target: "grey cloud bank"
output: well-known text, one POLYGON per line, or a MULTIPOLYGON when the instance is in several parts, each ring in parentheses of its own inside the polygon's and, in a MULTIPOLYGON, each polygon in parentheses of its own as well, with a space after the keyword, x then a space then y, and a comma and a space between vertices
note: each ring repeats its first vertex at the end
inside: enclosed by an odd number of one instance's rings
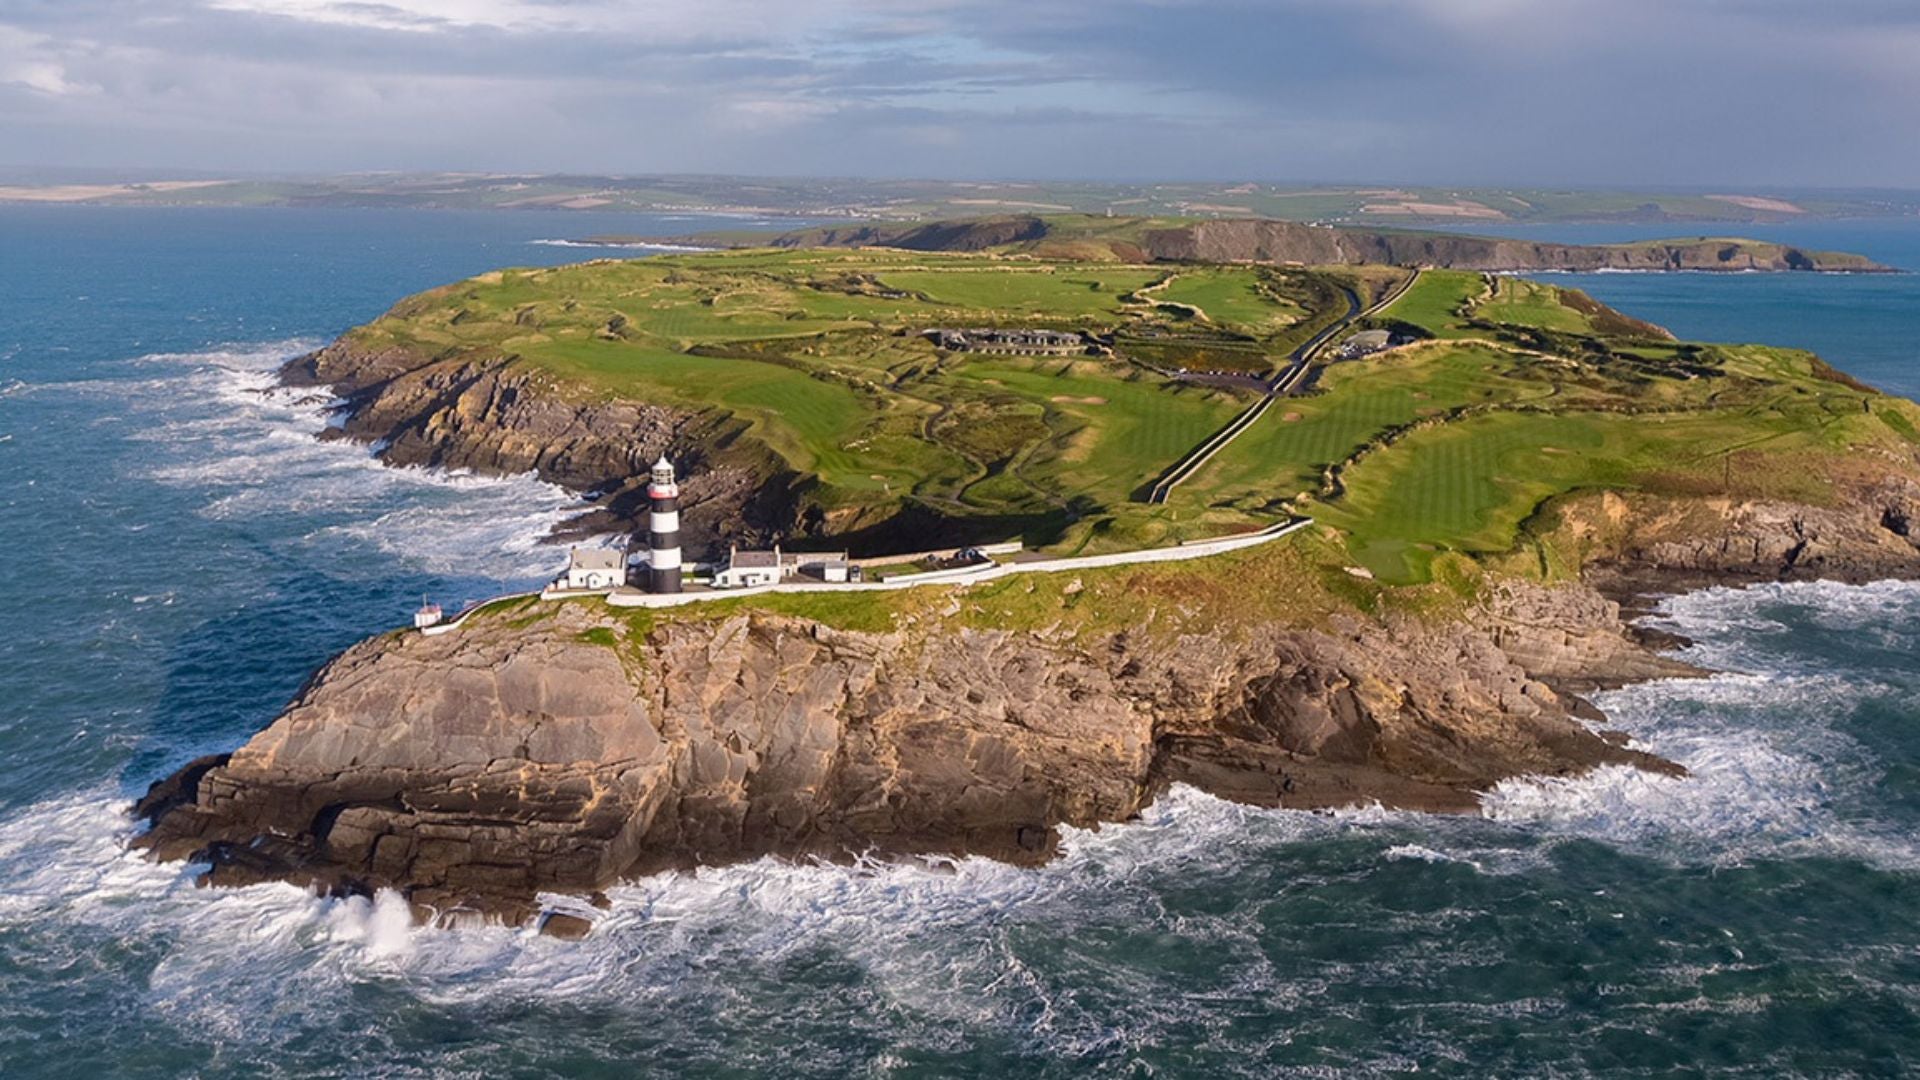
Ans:
POLYGON ((463 169, 1069 178, 1242 177, 1530 184, 1920 186, 1920 7, 1906 3, 1655 0, 1182 0, 770 3, 754 0, 628 4, 586 0, 0 0, 0 165, 260 171, 463 169))

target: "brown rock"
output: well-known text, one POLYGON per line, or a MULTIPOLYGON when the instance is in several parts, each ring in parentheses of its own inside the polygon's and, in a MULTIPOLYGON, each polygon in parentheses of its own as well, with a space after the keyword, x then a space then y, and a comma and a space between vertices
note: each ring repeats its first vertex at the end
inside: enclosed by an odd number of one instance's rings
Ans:
POLYGON ((1352 620, 1329 631, 1270 626, 1156 642, 1125 634, 1085 648, 1031 634, 928 626, 922 632, 860 633, 763 613, 661 622, 644 637, 615 610, 578 602, 540 608, 541 620, 480 618, 452 635, 391 634, 356 645, 324 668, 279 719, 226 759, 203 759, 160 783, 140 805, 154 827, 139 843, 163 857, 206 857, 215 884, 290 879, 336 894, 400 888, 424 918, 446 925, 479 915, 518 922, 536 916, 540 891, 588 895, 635 873, 774 855, 834 857, 925 852, 978 853, 1029 865, 1053 855, 1060 826, 1127 820, 1173 781, 1267 806, 1322 807, 1367 802, 1440 811, 1471 811, 1478 791, 1516 774, 1573 772, 1606 762, 1672 767, 1598 737, 1568 715, 1568 699, 1541 683, 1601 666, 1606 672, 1662 670, 1620 635, 1615 608, 1580 589, 1503 591, 1475 621, 1352 620), (589 628, 614 631, 614 647, 583 638, 589 628), (1571 627, 1534 625, 1572 611, 1571 627))

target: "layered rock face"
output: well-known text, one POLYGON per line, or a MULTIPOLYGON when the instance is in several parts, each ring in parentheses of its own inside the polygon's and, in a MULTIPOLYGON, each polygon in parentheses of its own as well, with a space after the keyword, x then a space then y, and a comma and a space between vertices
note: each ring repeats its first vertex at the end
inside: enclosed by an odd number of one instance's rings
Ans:
POLYGON ((357 645, 323 669, 280 718, 229 757, 196 762, 156 787, 137 809, 154 823, 140 843, 162 858, 205 857, 215 884, 287 879, 337 891, 401 888, 424 917, 528 919, 542 890, 588 895, 622 878, 662 868, 777 855, 976 853, 1024 863, 1049 857, 1060 826, 1126 820, 1175 780, 1243 801, 1307 808, 1365 803, 1450 811, 1473 809, 1478 791, 1515 774, 1566 774, 1607 762, 1672 768, 1596 735, 1569 716, 1573 703, 1543 679, 1629 677, 1681 672, 1621 637, 1616 609, 1584 590, 1503 589, 1471 623, 1348 619, 1316 631, 1272 626, 1154 641, 1123 632, 1088 645, 1037 634, 922 626, 871 634, 768 613, 636 625, 595 602, 530 609, 541 617, 490 617, 441 638, 398 632, 357 645))
MULTIPOLYGON (((1622 269, 1659 271, 1886 272, 1890 269, 1858 255, 1804 250, 1765 242, 1706 239, 1627 245, 1573 245, 1444 233, 1319 226, 1283 220, 1221 219, 1147 230, 1138 243, 1117 244, 1113 250, 1129 259, 1224 263, 1250 261, 1320 265, 1360 264, 1421 265, 1467 270, 1501 271, 1622 269)), ((919 224, 834 226, 796 231, 775 239, 774 244, 791 247, 827 246, 834 247, 882 246, 925 251, 980 251, 1004 245, 1043 242, 1053 231, 1047 220, 1026 214, 919 224)))
POLYGON ((721 535, 752 540, 783 530, 792 521, 792 478, 779 476, 775 466, 753 467, 714 458, 738 433, 693 412, 624 401, 581 401, 557 389, 550 377, 505 358, 436 358, 403 350, 367 350, 344 339, 285 364, 280 375, 289 386, 329 386, 344 399, 340 425, 328 434, 374 443, 382 460, 396 466, 429 466, 494 474, 533 473, 551 483, 595 496, 595 506, 570 526, 580 532, 625 531, 643 524, 645 478, 653 461, 668 452, 683 466, 683 534, 696 550, 721 535))
POLYGON ((1598 554, 1589 565, 1588 579, 1612 595, 1654 591, 1672 592, 1713 585, 1783 580, 1834 580, 1856 583, 1892 578, 1912 578, 1920 568, 1920 485, 1903 469, 1872 468, 1861 477, 1837 482, 1834 504, 1821 506, 1776 501, 1721 498, 1666 498, 1605 494, 1591 496, 1564 509, 1565 531, 1571 539, 1592 544, 1598 554))
POLYGON ((1318 264, 1418 264, 1465 270, 1502 271, 1547 270, 1838 271, 1874 272, 1888 269, 1856 255, 1805 251, 1776 244, 1721 240, 1678 241, 1629 245, 1575 245, 1443 234, 1319 227, 1284 221, 1219 220, 1149 232, 1145 248, 1154 258, 1211 262, 1266 261, 1318 264))

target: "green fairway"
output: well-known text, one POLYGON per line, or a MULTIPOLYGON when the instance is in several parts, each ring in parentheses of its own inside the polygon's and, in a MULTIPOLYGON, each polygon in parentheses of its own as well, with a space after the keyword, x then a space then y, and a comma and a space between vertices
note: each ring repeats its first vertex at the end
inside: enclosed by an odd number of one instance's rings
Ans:
POLYGON ((1033 267, 986 264, 943 270, 887 270, 880 276, 887 287, 926 295, 934 314, 952 314, 964 317, 990 312, 997 318, 1027 316, 1053 321, 1092 317, 1108 325, 1122 317, 1122 297, 1158 279, 1162 274, 1150 269, 1103 266, 1033 267))
POLYGON ((1476 316, 1489 321, 1509 323, 1574 333, 1588 333, 1594 328, 1586 316, 1562 303, 1559 288, 1518 278, 1499 278, 1494 295, 1474 308, 1476 316))
MULTIPOLYGON (((1117 356, 1035 358, 943 353, 919 331, 940 326, 1052 326, 1094 332, 1184 333, 1180 319, 1133 295, 1166 275, 1149 267, 890 251, 732 252, 498 271, 412 298, 353 336, 368 348, 396 347, 442 355, 505 353, 555 376, 574 394, 623 398, 731 416, 797 473, 818 478, 809 496, 826 507, 892 507, 909 494, 950 513, 1057 517, 1071 502, 1080 514, 1138 516, 1134 492, 1245 408, 1244 399, 1221 391, 1181 386, 1117 356)), ((1235 311, 1276 313, 1272 325, 1286 326, 1295 311, 1277 289, 1259 293, 1251 271, 1215 284, 1249 290, 1235 311)), ((1256 343, 1241 342, 1255 366, 1268 363, 1256 343)))
POLYGON ((1458 271, 1427 270, 1405 295, 1379 313, 1380 317, 1404 321, 1421 327, 1438 337, 1475 336, 1465 324, 1467 306, 1487 294, 1487 287, 1482 274, 1458 271))
POLYGON ((1189 305, 1199 309, 1211 323, 1259 337, 1276 333, 1299 321, 1305 312, 1296 301, 1282 296, 1269 284, 1270 272, 1250 268, 1208 269, 1182 269, 1172 280, 1152 293, 1154 299, 1189 305))
POLYGON ((1345 497, 1322 505, 1321 518, 1352 532, 1354 555, 1386 581, 1423 581, 1433 555, 1442 549, 1495 554, 1513 547, 1520 525, 1549 497, 1581 489, 1651 490, 1819 501, 1822 483, 1809 464, 1851 446, 1891 442, 1853 395, 1790 394, 1769 403, 1727 412, 1659 413, 1631 417, 1590 413, 1491 412, 1412 433, 1345 472, 1345 497), (1755 472, 1755 452, 1779 464, 1755 472), (1744 455, 1736 471, 1727 455, 1744 455))
POLYGON ((1497 400, 1513 401, 1550 394, 1553 387, 1521 376, 1525 366, 1514 356, 1490 348, 1431 346, 1372 361, 1335 365, 1322 379, 1324 394, 1278 402, 1262 421, 1210 461, 1191 492, 1182 492, 1180 501, 1245 499, 1256 501, 1318 489, 1322 469, 1340 461, 1385 431, 1465 405, 1497 400))
POLYGON ((1056 436, 1034 450, 1018 467, 1019 475, 1049 491, 1072 490, 1112 504, 1125 504, 1135 489, 1226 424, 1246 405, 1238 398, 1198 388, 1172 389, 1154 379, 1120 380, 1099 372, 1099 365, 1053 361, 992 360, 968 364, 959 372, 961 378, 1047 404, 1047 419, 1056 436))
POLYGON ((1157 505, 1141 498, 1157 478, 1260 399, 1264 377, 1294 346, 1347 313, 1346 287, 1376 296, 1399 270, 1128 264, 1090 226, 1080 240, 1105 243, 1098 262, 1025 252, 952 254, 858 249, 753 250, 498 271, 412 297, 349 337, 357 346, 447 361, 508 358, 562 397, 640 401, 689 411, 721 440, 716 460, 801 478, 811 507, 846 521, 882 522, 913 500, 921 513, 979 518, 982 532, 1004 529, 1065 551, 1117 550, 1215 535, 1303 511, 1340 530, 1353 558, 1387 581, 1422 581, 1441 552, 1502 553, 1523 542, 1522 524, 1562 493, 1600 488, 1701 493, 1728 487, 1817 502, 1825 463, 1859 452, 1913 454, 1920 409, 1851 384, 1803 352, 1683 343, 1569 289, 1472 273, 1430 271, 1377 318, 1421 340, 1363 358, 1321 364, 1306 393, 1280 398, 1157 505), (1023 356, 943 350, 928 329, 977 326, 1069 329, 1088 336, 1073 356, 1023 356))

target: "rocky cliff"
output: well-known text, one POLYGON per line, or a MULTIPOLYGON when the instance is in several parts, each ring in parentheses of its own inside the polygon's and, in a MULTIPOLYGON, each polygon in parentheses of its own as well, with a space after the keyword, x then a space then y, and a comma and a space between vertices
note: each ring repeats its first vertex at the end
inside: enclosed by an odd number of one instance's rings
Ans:
POLYGON ((593 601, 508 610, 440 638, 398 632, 357 645, 320 671, 279 719, 230 756, 195 763, 159 785, 137 809, 154 823, 140 843, 162 858, 205 858, 215 884, 286 878, 337 891, 401 888, 429 918, 462 912, 519 922, 536 912, 538 891, 589 894, 625 877, 665 867, 763 856, 973 852, 1024 863, 1048 857, 1060 827, 1126 820, 1174 780, 1247 802, 1312 808, 1371 802, 1448 812, 1474 808, 1477 791, 1515 774, 1564 774, 1614 762, 1672 771, 1672 766, 1598 736, 1578 722, 1549 678, 1640 678, 1682 670, 1621 637, 1615 608, 1580 589, 1501 588, 1467 620, 1340 616, 1317 628, 1269 625, 1163 637, 1127 630, 1077 640, 1055 632, 966 629, 931 616, 871 632, 766 612, 635 620, 593 601))
POLYGON ((1834 477, 1833 499, 1824 505, 1707 495, 1687 497, 1592 493, 1569 501, 1557 510, 1559 537, 1579 551, 1589 583, 1616 597, 1783 580, 1833 580, 1851 583, 1920 577, 1920 462, 1860 460, 1851 463, 1852 473, 1834 477))
POLYGON ((1155 258, 1188 261, 1263 261, 1320 264, 1376 264, 1423 265, 1475 271, 1600 270, 1687 271, 1882 271, 1887 269, 1858 256, 1825 252, 1811 252, 1776 244, 1736 239, 1673 240, 1623 245, 1575 245, 1445 234, 1317 227, 1288 221, 1211 221, 1148 232, 1145 247, 1155 258))
POLYGON ((1753 240, 1704 238, 1617 245, 1573 245, 1444 233, 1319 226, 1280 220, 1230 219, 1164 224, 1144 220, 1133 223, 1017 215, 910 225, 837 226, 796 231, 772 239, 777 246, 877 246, 929 251, 977 251, 1006 247, 1044 249, 1048 243, 1098 240, 1122 258, 1192 262, 1261 262, 1336 265, 1378 264, 1419 265, 1478 271, 1598 270, 1603 269, 1660 271, 1885 272, 1890 269, 1857 255, 1813 251, 1753 240))
POLYGON ((683 467, 683 533, 694 551, 721 535, 754 541, 787 528, 792 519, 795 478, 767 454, 736 445, 738 426, 685 410, 618 400, 588 400, 557 390, 552 377, 509 356, 435 356, 407 350, 363 348, 349 336, 283 365, 281 379, 290 386, 329 386, 343 401, 327 437, 357 439, 373 444, 382 460, 391 465, 467 469, 492 475, 536 473, 541 479, 591 496, 594 506, 568 527, 581 533, 631 530, 645 512, 644 480, 654 459, 667 452, 683 467))
MULTIPOLYGON (((205 860, 216 885, 285 879, 336 892, 401 889, 424 919, 530 919, 542 891, 590 895, 621 879, 663 868, 776 856, 971 852, 1027 864, 1048 858, 1061 827, 1125 821, 1174 781, 1259 805, 1311 808, 1371 803, 1436 811, 1471 811, 1480 791, 1510 776, 1570 774, 1608 763, 1677 770, 1581 723, 1598 717, 1576 691, 1691 671, 1642 647, 1615 603, 1584 583, 1545 586, 1488 574, 1467 591, 1430 586, 1419 600, 1363 582, 1286 543, 1195 564, 1026 577, 986 590, 926 589, 843 598, 805 618, 806 602, 763 611, 731 601, 653 616, 591 602, 502 604, 443 637, 396 632, 358 644, 321 670, 279 718, 234 753, 192 763, 156 785, 135 809, 152 827, 137 843, 161 858, 205 860)), ((1920 576, 1920 488, 1911 463, 1881 462, 1838 486, 1830 505, 1594 494, 1558 507, 1551 542, 1576 550, 1600 583, 1639 589, 1779 578, 1920 576)), ((555 932, 585 932, 579 919, 560 918, 555 932)))

